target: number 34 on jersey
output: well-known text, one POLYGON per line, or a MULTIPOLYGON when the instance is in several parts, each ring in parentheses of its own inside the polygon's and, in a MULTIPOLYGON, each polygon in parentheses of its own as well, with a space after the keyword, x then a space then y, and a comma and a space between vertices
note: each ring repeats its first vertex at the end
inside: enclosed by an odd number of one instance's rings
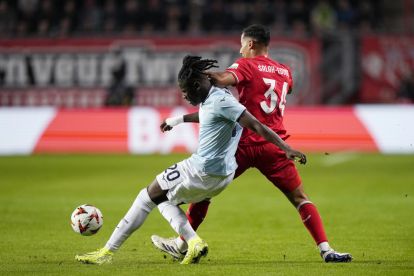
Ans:
POLYGON ((283 82, 280 100, 276 91, 277 87, 277 83, 276 80, 267 78, 263 78, 264 83, 269 86, 268 90, 264 93, 266 100, 260 102, 260 105, 263 111, 268 114, 272 113, 276 108, 278 106, 282 116, 284 115, 284 111, 286 103, 286 97, 288 90, 288 84, 287 82, 283 82), (279 99, 279 105, 277 105, 278 101, 279 99))

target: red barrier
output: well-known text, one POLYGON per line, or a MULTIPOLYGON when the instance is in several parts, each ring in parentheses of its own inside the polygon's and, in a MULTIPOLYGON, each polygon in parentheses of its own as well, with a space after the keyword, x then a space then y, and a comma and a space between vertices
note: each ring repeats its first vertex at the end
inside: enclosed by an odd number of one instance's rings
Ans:
POLYGON ((379 151, 372 137, 365 127, 355 115, 354 109, 350 107, 344 107, 342 108, 287 108, 285 115, 285 125, 289 132, 292 136, 288 141, 291 145, 297 148, 309 151, 340 151, 345 150, 368 151, 379 151))
POLYGON ((128 152, 127 141, 127 109, 107 109, 99 109, 97 110, 61 110, 49 125, 40 138, 34 150, 36 152, 128 152))
MULTIPOLYGON (((36 152, 94 152, 149 153, 188 152, 196 149, 198 137, 198 124, 182 124, 172 131, 167 133, 161 133, 158 128, 163 118, 179 114, 191 112, 197 110, 183 108, 173 109, 135 108, 128 109, 64 110, 60 110, 45 130, 38 141, 34 150, 36 152)), ((292 146, 305 151, 343 151, 347 150, 364 151, 379 151, 371 135, 355 114, 354 108, 288 108, 285 115, 285 125, 291 136, 288 141, 292 146)))

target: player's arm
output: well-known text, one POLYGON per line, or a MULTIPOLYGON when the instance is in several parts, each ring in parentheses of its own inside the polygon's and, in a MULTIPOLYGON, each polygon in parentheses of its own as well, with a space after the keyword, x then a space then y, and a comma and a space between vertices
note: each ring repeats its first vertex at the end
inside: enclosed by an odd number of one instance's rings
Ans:
POLYGON ((163 132, 171 130, 173 127, 181 123, 186 122, 199 123, 199 116, 198 112, 194 112, 194 113, 187 114, 179 116, 168 118, 163 121, 160 126, 161 131, 163 132))
POLYGON ((224 72, 206 72, 210 80, 214 85, 223 87, 230 86, 235 86, 237 83, 237 81, 234 75, 231 73, 227 71, 222 71, 224 72))
POLYGON ((197 112, 192 113, 183 115, 183 121, 186 122, 199 123, 199 113, 197 112))
POLYGON ((249 111, 245 110, 240 117, 238 121, 240 125, 249 129, 258 134, 264 138, 268 141, 274 144, 284 151, 287 157, 292 160, 298 159, 301 164, 306 164, 306 158, 305 154, 293 149, 282 139, 281 139, 279 135, 265 125, 261 124, 249 111))

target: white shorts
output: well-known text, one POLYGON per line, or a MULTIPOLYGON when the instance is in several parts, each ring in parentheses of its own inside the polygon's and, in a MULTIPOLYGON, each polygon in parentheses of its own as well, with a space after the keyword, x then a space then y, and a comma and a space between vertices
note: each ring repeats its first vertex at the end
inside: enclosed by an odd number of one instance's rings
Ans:
POLYGON ((168 198, 172 203, 177 205, 183 203, 195 203, 216 196, 227 187, 233 179, 234 175, 234 172, 227 176, 206 175, 193 168, 189 159, 186 159, 168 168, 163 172, 157 175, 156 178, 160 186, 164 190, 168 190, 167 195, 168 198))

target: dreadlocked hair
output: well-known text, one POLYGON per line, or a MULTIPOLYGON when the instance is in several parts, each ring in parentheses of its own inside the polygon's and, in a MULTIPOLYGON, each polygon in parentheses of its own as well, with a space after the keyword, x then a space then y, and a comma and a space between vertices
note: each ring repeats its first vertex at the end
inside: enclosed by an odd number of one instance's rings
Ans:
POLYGON ((178 75, 178 81, 182 82, 186 82, 190 80, 191 79, 196 79, 201 77, 204 73, 207 70, 214 67, 219 67, 216 65, 217 61, 218 60, 206 59, 202 59, 201 57, 197 56, 192 56, 188 55, 184 57, 182 67, 178 75))

